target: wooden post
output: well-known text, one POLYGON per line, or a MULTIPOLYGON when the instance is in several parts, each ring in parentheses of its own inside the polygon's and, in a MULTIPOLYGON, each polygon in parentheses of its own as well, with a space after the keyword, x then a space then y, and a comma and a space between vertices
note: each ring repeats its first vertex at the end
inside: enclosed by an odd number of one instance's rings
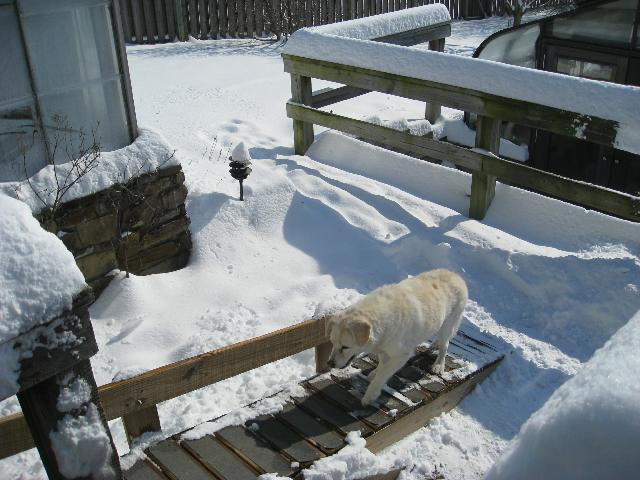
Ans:
MULTIPOLYGON (((294 138, 294 150, 297 155, 304 155, 307 150, 314 140, 313 124, 297 120, 293 120, 294 138)), ((291 81, 292 101, 303 104, 308 106, 312 106, 312 91, 311 78, 302 76, 295 74, 291 74, 291 81)))
MULTIPOLYGON (((431 124, 435 123, 441 114, 441 105, 431 102, 426 102, 425 115, 425 119, 429 121, 431 124)), ((445 45, 445 38, 429 41, 429 49, 433 51, 443 52, 445 45)))
POLYGON ((92 479, 121 479, 122 475, 117 454, 100 401, 89 358, 97 352, 97 346, 89 318, 88 306, 93 297, 91 290, 86 290, 75 298, 72 310, 11 340, 12 347, 21 356, 17 396, 32 437, 49 479, 58 480, 75 478, 92 479))
POLYGON ((143 409, 126 415, 122 417, 126 435, 127 441, 130 447, 132 446, 133 440, 144 433, 161 431, 161 426, 156 404, 143 409))
MULTIPOLYGON (((495 193, 496 177, 479 171, 472 172, 471 196, 470 201, 469 217, 480 221, 484 218, 493 198, 495 193)), ((475 142, 475 146, 496 154, 499 154, 501 120, 478 115, 477 121, 475 142)))
POLYGON ((322 373, 330 370, 327 363, 331 354, 332 346, 331 342, 324 342, 315 346, 315 351, 316 373, 322 373))
POLYGON ((175 0, 175 14, 177 34, 179 41, 187 41, 188 37, 187 16, 186 18, 185 0, 175 0))

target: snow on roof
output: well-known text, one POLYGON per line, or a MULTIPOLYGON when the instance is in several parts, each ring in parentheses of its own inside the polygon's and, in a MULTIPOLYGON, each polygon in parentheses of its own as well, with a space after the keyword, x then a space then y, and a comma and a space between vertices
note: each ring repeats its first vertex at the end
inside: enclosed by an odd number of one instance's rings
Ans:
MULTIPOLYGON (((376 30, 373 25, 383 25, 388 14, 366 18, 362 25, 350 21, 332 26, 300 29, 293 34, 282 52, 286 54, 369 69, 480 91, 489 94, 525 101, 616 121, 619 125, 614 146, 620 149, 640 154, 639 122, 637 113, 640 109, 640 88, 574 77, 484 60, 371 41, 367 39, 370 31, 377 36, 383 29, 376 30)), ((415 20, 414 16, 425 15, 425 23, 439 17, 425 6, 396 13, 408 12, 409 20, 415 20)))
MULTIPOLYGON (((149 129, 139 129, 139 135, 132 144, 121 149, 109 152, 100 152, 100 157, 94 168, 80 178, 64 195, 63 201, 68 201, 83 197, 105 189, 117 183, 125 183, 134 178, 156 170, 179 164, 174 151, 161 134, 149 129)), ((55 170, 52 165, 46 166, 30 178, 31 188, 26 181, 0 183, 0 191, 10 196, 19 198, 29 205, 34 213, 41 211, 45 207, 34 191, 38 192, 44 199, 49 207, 53 206, 56 190, 56 178, 63 178, 73 167, 72 162, 57 164, 55 170)), ((75 178, 73 172, 69 178, 75 178)))
POLYGON ((86 287, 85 281, 72 255, 55 235, 44 230, 24 203, 0 193, 0 344, 50 320, 72 306, 73 297, 86 287))
POLYGON ((640 387, 637 380, 637 373, 640 369, 640 315, 639 311, 633 318, 606 342, 574 377, 561 386, 547 401, 522 427, 519 434, 511 443, 504 454, 496 463, 486 478, 490 480, 511 479, 550 479, 579 478, 584 480, 607 478, 636 478, 640 468, 638 449, 640 442, 640 387))

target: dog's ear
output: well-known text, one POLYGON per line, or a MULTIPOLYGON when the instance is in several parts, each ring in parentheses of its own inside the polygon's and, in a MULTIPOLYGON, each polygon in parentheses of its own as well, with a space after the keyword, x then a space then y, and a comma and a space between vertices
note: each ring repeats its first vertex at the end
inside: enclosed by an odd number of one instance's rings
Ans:
POLYGON ((363 318, 357 318, 350 321, 348 327, 353 335, 355 341, 358 346, 363 346, 369 341, 371 333, 371 326, 370 322, 363 318))

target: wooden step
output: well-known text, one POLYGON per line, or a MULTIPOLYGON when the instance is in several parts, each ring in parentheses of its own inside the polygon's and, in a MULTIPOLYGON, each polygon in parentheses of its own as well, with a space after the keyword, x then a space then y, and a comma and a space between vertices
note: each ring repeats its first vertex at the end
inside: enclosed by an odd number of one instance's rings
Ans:
MULTIPOLYGON (((371 451, 376 453, 425 425, 430 419, 451 409, 498 366, 502 357, 489 336, 462 328, 453 340, 445 364, 445 373, 438 375, 429 373, 436 355, 428 349, 422 348, 389 380, 387 389, 373 406, 362 407, 361 399, 368 385, 367 375, 376 365, 375 357, 367 356, 356 359, 350 368, 318 375, 302 383, 303 389, 293 397, 282 396, 283 407, 279 412, 254 416, 243 425, 229 426, 196 440, 176 436, 158 443, 145 451, 148 458, 140 460, 124 474, 127 480, 156 479, 189 480, 235 480, 256 478, 262 473, 275 473, 301 479, 303 470, 314 462, 343 448, 345 434, 357 429, 371 451)), ((394 479, 401 471, 397 470, 371 478, 394 479)))

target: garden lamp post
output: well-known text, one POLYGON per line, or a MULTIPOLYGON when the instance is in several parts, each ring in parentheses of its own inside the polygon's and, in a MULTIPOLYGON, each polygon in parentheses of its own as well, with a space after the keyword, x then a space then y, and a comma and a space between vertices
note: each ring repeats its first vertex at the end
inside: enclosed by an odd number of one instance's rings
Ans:
POLYGON ((229 166, 231 167, 229 171, 233 178, 239 181, 240 185, 240 200, 243 201, 243 181, 248 177, 252 170, 249 165, 251 164, 251 157, 243 141, 236 145, 231 154, 229 166))

